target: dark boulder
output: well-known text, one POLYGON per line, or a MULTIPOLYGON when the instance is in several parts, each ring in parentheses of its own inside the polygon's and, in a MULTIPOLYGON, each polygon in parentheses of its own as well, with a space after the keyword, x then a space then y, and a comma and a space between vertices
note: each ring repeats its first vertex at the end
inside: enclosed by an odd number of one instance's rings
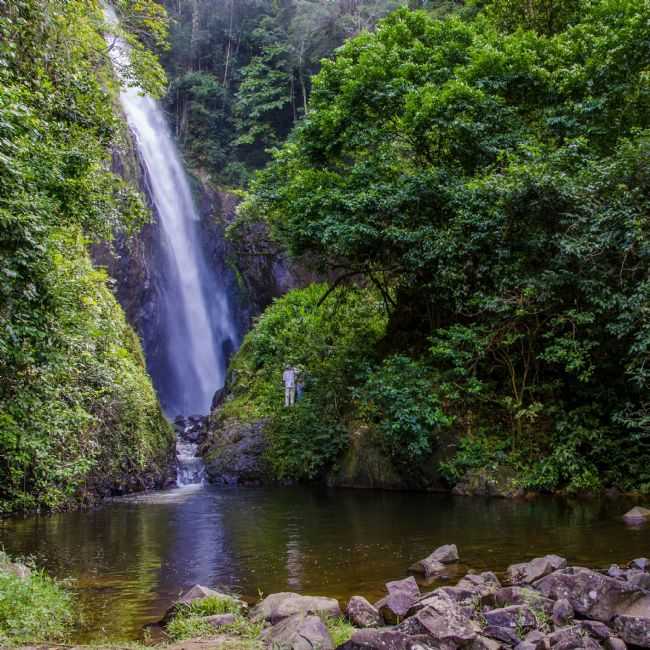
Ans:
POLYGON ((623 580, 626 578, 626 573, 618 564, 612 564, 607 571, 607 575, 613 578, 623 580))
POLYGON ((628 583, 638 588, 643 590, 650 591, 650 573, 636 569, 631 569, 625 572, 625 577, 628 583))
POLYGON ((573 621, 575 614, 573 607, 567 599, 559 599, 554 603, 552 611, 552 622, 558 627, 563 627, 568 625, 573 621))
POLYGON ((625 642, 621 639, 617 637, 609 637, 604 644, 605 650, 627 650, 627 646, 625 642))
POLYGON ((499 589, 493 593, 485 595, 481 599, 481 605, 493 608, 502 607, 507 607, 513 605, 526 605, 543 611, 550 616, 554 605, 554 601, 541 595, 540 593, 529 587, 512 586, 499 589))
POLYGON ((575 621, 575 625, 581 628, 584 633, 600 641, 602 641, 612 636, 612 631, 607 625, 599 621, 587 620, 575 621))
MULTIPOLYGON (((471 645, 469 646, 470 650, 504 650, 504 645, 500 641, 481 635, 477 635, 477 637, 473 640, 471 645)), ((537 650, 536 648, 532 648, 529 650, 537 650)))
POLYGON ((408 635, 419 635, 428 636, 440 646, 459 648, 467 646, 477 637, 477 630, 470 619, 452 599, 442 593, 430 598, 427 606, 417 612, 402 623, 396 629, 408 635))
POLYGON ((167 610, 159 625, 164 625, 169 622, 178 610, 194 602, 213 597, 223 599, 230 599, 234 605, 244 610, 247 606, 244 602, 233 596, 219 592, 198 584, 192 587, 181 595, 167 610))
POLYGON ((411 595, 405 592, 395 592, 389 594, 378 602, 376 606, 381 616, 386 623, 390 625, 396 625, 406 618, 409 612, 417 600, 411 595))
POLYGON ((573 567, 552 573, 535 583, 534 587, 544 595, 555 600, 567 599, 578 615, 608 623, 615 615, 625 615, 650 617, 650 595, 643 591, 629 584, 585 568, 573 567))
POLYGON ((534 646, 535 650, 545 650, 549 644, 547 637, 539 630, 532 630, 525 636, 524 641, 534 646))
POLYGON ((535 644, 524 640, 519 643, 519 644, 515 646, 515 650, 538 650, 538 646, 535 644))
POLYGON ((426 594, 416 601, 409 611, 407 615, 411 616, 430 605, 431 604, 436 605, 440 598, 452 600, 466 616, 471 616, 475 610, 475 604, 476 594, 468 590, 457 587, 440 587, 434 591, 426 594))
POLYGON ((412 607, 421 596, 417 583, 413 577, 411 577, 401 580, 393 581, 386 583, 386 588, 389 594, 379 601, 375 606, 379 611, 385 622, 392 625, 397 624, 405 618, 412 607))
POLYGON ((235 615, 230 613, 226 613, 224 614, 219 614, 203 617, 200 619, 204 622, 207 623, 213 627, 213 628, 217 629, 234 624, 236 620, 235 615))
POLYGON ((496 639, 508 646, 516 646, 523 640, 517 635, 516 631, 510 628, 488 625, 482 630, 483 634, 491 638, 496 639))
POLYGON ((477 595, 483 597, 493 593, 497 590, 501 588, 501 584, 495 574, 491 572, 484 572, 480 574, 468 574, 458 582, 456 586, 461 589, 465 589, 473 591, 477 595))
POLYGON ((514 585, 525 584, 531 584, 537 580, 557 570, 565 568, 567 564, 566 560, 556 555, 547 555, 547 556, 536 558, 526 563, 515 564, 508 567, 507 572, 509 578, 509 582, 514 585))
POLYGON ((31 577, 32 573, 31 569, 24 564, 10 561, 7 555, 0 551, 0 573, 9 574, 23 580, 27 580, 31 577))
POLYGON ((484 617, 487 625, 491 626, 511 629, 524 634, 536 627, 537 623, 536 617, 530 608, 525 605, 514 605, 508 607, 492 610, 484 613, 484 617))
POLYGON ((630 563, 630 569, 636 569, 642 571, 650 571, 650 560, 647 558, 637 558, 630 563))
POLYGON ((644 617, 624 615, 618 615, 614 621, 614 628, 618 634, 626 643, 643 648, 650 648, 650 617, 644 617))
POLYGON ((304 596, 289 592, 282 592, 267 596, 251 610, 250 617, 253 622, 267 621, 274 625, 279 622, 296 614, 314 614, 326 617, 337 618, 341 616, 341 611, 338 603, 335 599, 315 596, 304 596))
POLYGON ((579 626, 572 626, 559 629, 548 636, 548 641, 551 648, 563 648, 567 649, 571 647, 576 648, 580 648, 583 641, 586 638, 579 626))
POLYGON ((383 620, 377 608, 376 608, 364 598, 360 596, 353 596, 349 601, 346 608, 345 614, 349 621, 355 626, 360 628, 377 627, 383 624, 383 620))
POLYGON ((459 557, 457 548, 455 544, 440 546, 435 551, 425 558, 413 564, 408 570, 422 574, 426 577, 430 577, 438 574, 445 570, 445 564, 451 564, 459 561, 459 557))
POLYGON ((441 650, 439 646, 426 636, 417 636, 409 635, 394 629, 365 629, 355 632, 350 640, 337 648, 337 650, 441 650))
POLYGON ((272 648, 281 648, 285 650, 333 650, 334 646, 330 634, 319 616, 302 613, 297 613, 285 619, 273 626, 263 631, 261 636, 264 646, 272 648))
POLYGON ((385 585, 389 594, 396 593, 404 593, 409 595, 415 599, 419 598, 421 594, 419 587, 416 581, 412 576, 404 579, 389 582, 385 585))

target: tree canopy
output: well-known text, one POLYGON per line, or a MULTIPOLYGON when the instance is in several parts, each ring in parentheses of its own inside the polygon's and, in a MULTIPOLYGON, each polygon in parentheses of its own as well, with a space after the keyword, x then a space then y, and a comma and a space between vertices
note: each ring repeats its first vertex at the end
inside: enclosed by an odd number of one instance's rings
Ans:
MULTIPOLYGON (((262 167, 269 159, 268 149, 283 142, 294 124, 306 113, 311 87, 311 76, 319 70, 321 59, 329 56, 347 39, 363 31, 372 30, 379 20, 393 10, 407 4, 405 0, 220 0, 167 0, 166 5, 172 19, 171 50, 162 58, 172 83, 166 102, 179 140, 191 165, 205 171, 217 182, 238 186, 245 184, 252 170, 262 167)), ((423 3, 429 10, 444 13, 456 9, 459 3, 442 0, 433 0, 423 3)))
POLYGON ((267 219, 275 235, 294 256, 305 256, 322 269, 337 270, 341 278, 377 286, 390 312, 389 337, 392 350, 425 360, 436 373, 450 413, 481 412, 481 434, 508 436, 514 461, 526 465, 531 484, 551 488, 571 483, 575 489, 601 483, 650 486, 649 326, 650 98, 650 3, 646 0, 596 0, 515 2, 495 0, 472 18, 433 19, 423 11, 399 10, 381 22, 374 33, 364 33, 346 43, 313 79, 308 113, 256 180, 243 214, 267 219))

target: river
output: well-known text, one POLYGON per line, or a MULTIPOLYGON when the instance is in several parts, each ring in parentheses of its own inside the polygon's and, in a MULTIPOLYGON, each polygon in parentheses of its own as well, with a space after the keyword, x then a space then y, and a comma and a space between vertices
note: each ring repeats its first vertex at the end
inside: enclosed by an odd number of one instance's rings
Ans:
POLYGON ((193 583, 233 589, 251 601, 264 594, 287 590, 346 599, 353 594, 379 599, 385 581, 406 576, 408 566, 445 542, 458 544, 462 563, 449 574, 452 581, 469 569, 502 571, 510 563, 553 552, 566 556, 571 563, 600 567, 650 554, 650 527, 626 528, 620 517, 632 504, 626 499, 576 500, 545 498, 523 501, 455 497, 437 494, 296 488, 220 489, 207 486, 190 486, 169 491, 120 499, 91 512, 76 512, 0 521, 0 546, 13 555, 30 556, 59 578, 69 578, 78 595, 83 622, 74 640, 140 639, 143 625, 157 620, 177 595, 193 583))

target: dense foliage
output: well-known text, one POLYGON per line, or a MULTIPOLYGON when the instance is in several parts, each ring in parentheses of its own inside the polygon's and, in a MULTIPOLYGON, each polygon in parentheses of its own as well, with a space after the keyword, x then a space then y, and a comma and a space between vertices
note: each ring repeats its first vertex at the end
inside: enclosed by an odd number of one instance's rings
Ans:
POLYGON ((380 18, 399 6, 421 6, 433 12, 444 13, 462 4, 451 0, 225 0, 166 0, 165 4, 172 18, 171 49, 164 60, 171 83, 166 102, 177 136, 191 165, 209 174, 214 181, 234 185, 245 184, 251 170, 262 166, 268 159, 268 148, 283 142, 294 123, 307 112, 311 76, 319 69, 321 59, 328 56, 349 37, 373 27, 380 18))
MULTIPOLYGON (((138 196, 110 171, 110 149, 120 138, 120 123, 114 112, 114 83, 103 33, 107 31, 100 3, 93 0, 17 0, 0 4, 0 278, 0 511, 62 506, 98 484, 107 489, 132 481, 132 474, 150 472, 157 477, 166 461, 171 435, 145 370, 139 343, 108 288, 104 273, 93 268, 88 257, 88 243, 111 236, 114 227, 140 223, 146 215, 138 196)), ((128 37, 133 49, 133 64, 123 71, 129 80, 139 79, 148 90, 160 90, 162 72, 145 49, 144 33, 164 39, 164 26, 155 5, 144 0, 116 2, 124 19, 135 31, 128 37)))
POLYGON ((424 431, 453 416, 460 434, 469 436, 457 464, 446 464, 447 476, 458 475, 463 466, 512 465, 525 486, 542 489, 650 488, 650 419, 648 354, 650 349, 650 165, 650 3, 646 0, 494 0, 474 17, 434 20, 424 12, 399 10, 381 23, 375 33, 364 33, 346 43, 313 79, 309 112, 255 183, 244 213, 250 218, 267 218, 276 237, 296 256, 307 256, 316 266, 378 287, 389 312, 388 334, 380 353, 389 357, 381 374, 367 387, 375 407, 385 414, 384 435, 412 455, 427 448, 424 431), (430 375, 430 413, 406 402, 403 410, 392 407, 403 400, 401 391, 430 375), (411 410, 415 416, 405 428, 398 419, 411 410))
POLYGON ((379 296, 364 290, 334 291, 323 304, 319 304, 328 289, 324 284, 314 284, 305 289, 292 291, 268 308, 245 339, 241 348, 231 364, 232 400, 226 403, 220 416, 244 419, 268 419, 267 433, 270 445, 270 460, 278 478, 293 480, 314 478, 337 459, 346 443, 344 420, 353 400, 352 388, 364 377, 375 348, 385 331, 385 316, 379 296), (284 391, 281 379, 286 363, 299 369, 305 392, 293 408, 284 409, 284 391))

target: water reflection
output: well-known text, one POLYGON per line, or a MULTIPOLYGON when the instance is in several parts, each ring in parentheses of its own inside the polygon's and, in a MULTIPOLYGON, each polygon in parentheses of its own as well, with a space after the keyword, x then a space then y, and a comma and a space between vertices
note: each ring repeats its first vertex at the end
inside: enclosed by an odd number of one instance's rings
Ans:
POLYGON ((602 566, 650 554, 650 527, 627 529, 619 517, 631 505, 625 500, 572 501, 540 498, 532 501, 485 500, 426 494, 285 489, 222 490, 192 486, 168 492, 123 499, 94 512, 65 514, 0 522, 0 542, 11 554, 32 555, 57 576, 74 578, 85 619, 78 640, 106 637, 138 638, 143 624, 157 620, 179 592, 195 583, 231 588, 250 599, 276 591, 289 590, 333 596, 343 600, 355 593, 378 599, 386 580, 403 577, 408 566, 440 544, 454 542, 459 546, 463 563, 457 570, 504 569, 509 563, 556 551, 578 564, 602 566))

